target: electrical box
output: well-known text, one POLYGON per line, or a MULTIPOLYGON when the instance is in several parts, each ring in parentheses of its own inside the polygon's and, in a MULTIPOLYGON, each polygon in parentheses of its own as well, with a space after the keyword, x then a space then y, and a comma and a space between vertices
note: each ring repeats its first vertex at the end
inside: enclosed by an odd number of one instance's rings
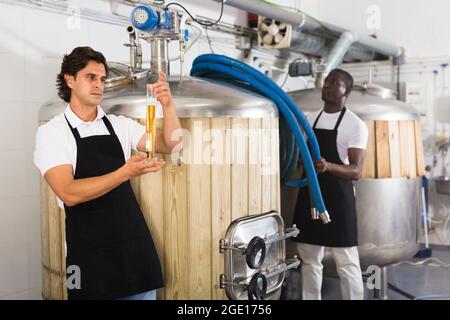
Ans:
POLYGON ((312 63, 308 61, 295 61, 297 62, 292 62, 289 66, 289 75, 290 77, 309 76, 313 75, 313 72, 312 63))
POLYGON ((400 88, 400 99, 406 103, 415 107, 421 116, 427 116, 428 107, 427 94, 428 87, 427 83, 423 82, 402 82, 400 88))

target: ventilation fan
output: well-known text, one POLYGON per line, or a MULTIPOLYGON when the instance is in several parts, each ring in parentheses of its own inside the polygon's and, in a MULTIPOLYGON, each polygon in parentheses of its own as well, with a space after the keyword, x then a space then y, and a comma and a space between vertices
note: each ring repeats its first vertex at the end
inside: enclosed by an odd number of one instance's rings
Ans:
POLYGON ((292 26, 289 24, 265 17, 259 16, 258 23, 258 42, 259 46, 269 48, 286 48, 290 46, 292 31, 292 26))

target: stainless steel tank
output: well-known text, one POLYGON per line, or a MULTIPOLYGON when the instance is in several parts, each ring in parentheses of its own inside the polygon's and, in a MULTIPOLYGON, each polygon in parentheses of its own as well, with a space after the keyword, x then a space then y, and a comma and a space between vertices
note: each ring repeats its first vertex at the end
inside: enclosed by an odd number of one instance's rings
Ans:
MULTIPOLYGON (((421 177, 411 178, 362 179, 354 182, 358 223, 358 238, 361 267, 364 271, 369 265, 386 266, 410 258, 417 252, 419 247, 418 242, 421 204, 420 203, 420 189, 421 177)), ((390 90, 373 85, 361 85, 354 88, 346 104, 347 108, 352 111, 363 120, 403 121, 418 120, 420 116, 414 108, 402 102, 395 100, 395 96, 390 90)), ((305 114, 320 110, 323 106, 320 89, 293 91, 289 93, 305 114)), ((290 188, 281 188, 281 196, 282 214, 287 225, 292 221, 298 190, 290 188)), ((324 260, 325 273, 328 268, 330 257, 328 254, 324 260)), ((297 226, 301 236, 303 226, 297 226)), ((290 250, 295 251, 295 247, 291 244, 290 250)))
MULTIPOLYGON (((177 110, 177 115, 182 118, 205 117, 209 118, 218 117, 227 117, 256 118, 273 117, 278 118, 278 110, 272 101, 268 99, 244 89, 239 88, 217 81, 186 77, 182 80, 177 76, 169 76, 169 81, 172 94, 177 110)), ((107 80, 104 98, 101 105, 105 112, 137 119, 145 119, 146 108, 141 107, 146 105, 146 94, 145 87, 146 81, 150 76, 148 70, 135 74, 136 81, 131 83, 126 75, 128 70, 126 65, 115 63, 109 63, 110 68, 109 79, 107 80)), ((39 111, 39 121, 47 121, 65 110, 67 103, 57 98, 43 105, 39 111)))

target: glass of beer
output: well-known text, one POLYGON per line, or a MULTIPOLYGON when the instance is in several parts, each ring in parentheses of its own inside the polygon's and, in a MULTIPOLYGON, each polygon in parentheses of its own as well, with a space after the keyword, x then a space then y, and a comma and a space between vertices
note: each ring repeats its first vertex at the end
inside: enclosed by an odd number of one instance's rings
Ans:
POLYGON ((156 131, 156 99, 153 93, 153 87, 151 84, 147 84, 147 97, 146 102, 147 100, 146 115, 146 140, 145 147, 148 159, 154 158, 155 153, 156 131))

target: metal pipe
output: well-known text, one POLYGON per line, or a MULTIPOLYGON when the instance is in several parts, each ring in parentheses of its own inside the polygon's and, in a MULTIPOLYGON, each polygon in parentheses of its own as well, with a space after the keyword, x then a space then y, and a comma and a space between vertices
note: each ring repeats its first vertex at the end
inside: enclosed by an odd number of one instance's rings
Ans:
MULTIPOLYGON (((230 6, 249 12, 258 14, 270 18, 288 23, 295 27, 302 29, 300 30, 323 34, 324 31, 328 33, 327 37, 330 37, 330 31, 338 36, 350 30, 345 29, 328 23, 320 23, 308 17, 304 14, 295 13, 263 2, 247 0, 227 0, 224 3, 230 6)), ((404 56, 404 51, 401 47, 381 41, 369 36, 355 33, 355 43, 362 45, 379 53, 387 56, 391 56, 395 58, 400 58, 404 56)), ((222 0, 212 0, 219 3, 222 0)))
MULTIPOLYGON (((306 23, 306 16, 303 14, 298 14, 293 12, 278 8, 269 4, 263 3, 258 1, 240 0, 223 0, 224 4, 243 10, 248 12, 257 14, 273 19, 289 23, 293 26, 300 26, 306 23)), ((222 2, 222 0, 212 0, 218 2, 222 2)))
POLYGON ((127 31, 129 35, 129 44, 126 46, 129 46, 130 50, 130 65, 133 69, 137 68, 137 62, 138 50, 136 42, 136 34, 135 30, 133 26, 127 26, 127 31))
POLYGON ((329 53, 325 60, 325 65, 324 74, 327 75, 330 71, 336 67, 341 63, 344 56, 348 50, 357 39, 357 34, 354 32, 347 31, 342 33, 340 37, 329 53))
MULTIPOLYGON (((355 42, 371 49, 381 54, 394 57, 399 57, 403 55, 403 49, 400 47, 374 38, 370 36, 357 33, 355 33, 356 38, 355 42)), ((332 24, 326 23, 319 24, 318 22, 310 18, 306 18, 306 22, 302 28, 302 30, 312 31, 322 34, 325 32, 324 28, 325 28, 332 32, 336 32, 338 36, 339 35, 350 30, 339 27, 332 24)))
POLYGON ((347 31, 342 33, 340 37, 336 43, 329 52, 320 66, 317 67, 315 82, 316 82, 316 87, 322 88, 324 79, 332 69, 336 68, 342 61, 344 56, 355 41, 357 37, 356 33, 347 31))

